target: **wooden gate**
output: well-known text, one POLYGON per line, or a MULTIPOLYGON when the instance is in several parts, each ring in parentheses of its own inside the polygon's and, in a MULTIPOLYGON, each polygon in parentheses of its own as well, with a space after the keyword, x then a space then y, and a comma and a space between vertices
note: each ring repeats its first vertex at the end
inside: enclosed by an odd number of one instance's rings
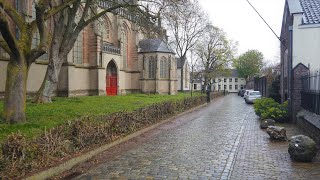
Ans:
POLYGON ((106 91, 108 96, 113 96, 117 95, 117 75, 109 75, 111 76, 107 76, 106 79, 106 91))

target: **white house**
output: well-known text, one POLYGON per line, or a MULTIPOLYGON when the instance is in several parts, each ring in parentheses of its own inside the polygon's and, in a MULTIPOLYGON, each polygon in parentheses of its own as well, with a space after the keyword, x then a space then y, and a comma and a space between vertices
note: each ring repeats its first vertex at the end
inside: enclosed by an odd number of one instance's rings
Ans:
POLYGON ((225 90, 232 93, 236 93, 237 92, 241 89, 245 88, 246 82, 244 78, 240 78, 236 69, 231 69, 231 75, 227 77, 222 76, 218 77, 215 78, 212 89, 214 91, 221 91, 225 90))
MULTIPOLYGON (((310 89, 310 82, 301 83, 303 78, 318 70, 320 67, 320 0, 286 0, 283 15, 281 35, 280 37, 281 41, 281 78, 280 80, 282 101, 289 100, 289 106, 291 118, 295 119, 295 114, 299 111, 302 100, 301 93, 303 89, 310 89)), ((311 104, 308 101, 307 104, 311 104)))

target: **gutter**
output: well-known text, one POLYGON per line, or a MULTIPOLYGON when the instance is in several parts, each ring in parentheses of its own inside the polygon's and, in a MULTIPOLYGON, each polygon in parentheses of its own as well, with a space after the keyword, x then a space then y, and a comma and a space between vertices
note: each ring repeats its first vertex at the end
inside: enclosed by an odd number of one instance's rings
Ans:
POLYGON ((288 54, 289 54, 288 62, 287 67, 288 65, 288 84, 287 82, 288 90, 288 94, 289 112, 289 116, 290 120, 292 120, 294 119, 293 112, 292 92, 293 79, 292 76, 292 70, 293 52, 293 27, 292 25, 288 27, 289 35, 289 42, 290 42, 289 46, 289 50, 288 54))

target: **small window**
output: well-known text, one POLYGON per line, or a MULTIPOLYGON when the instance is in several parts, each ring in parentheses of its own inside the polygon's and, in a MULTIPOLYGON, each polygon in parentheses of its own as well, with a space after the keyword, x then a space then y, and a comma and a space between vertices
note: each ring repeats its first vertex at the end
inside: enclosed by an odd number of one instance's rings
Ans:
POLYGON ((238 78, 235 78, 235 82, 238 82, 238 78))
POLYGON ((232 82, 232 78, 231 79, 230 77, 229 82, 232 82))

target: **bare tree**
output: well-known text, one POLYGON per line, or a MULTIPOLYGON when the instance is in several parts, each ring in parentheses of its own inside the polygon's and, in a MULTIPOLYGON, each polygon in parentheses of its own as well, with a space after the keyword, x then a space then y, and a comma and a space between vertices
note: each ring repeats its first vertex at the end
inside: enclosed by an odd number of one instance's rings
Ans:
POLYGON ((196 48, 196 53, 200 60, 201 68, 201 72, 204 79, 204 85, 206 89, 212 84, 213 80, 218 74, 225 73, 225 69, 229 68, 230 63, 233 59, 233 56, 235 52, 235 44, 234 44, 227 40, 226 36, 224 32, 218 28, 211 25, 206 29, 203 37, 197 43, 196 48))
POLYGON ((199 57, 194 54, 194 49, 191 49, 190 52, 190 56, 188 62, 190 70, 190 75, 191 91, 190 89, 191 97, 193 94, 193 83, 194 83, 196 79, 201 79, 201 66, 199 57))
POLYGON ((26 87, 27 77, 30 66, 35 60, 46 52, 48 47, 49 35, 48 28, 45 22, 48 19, 53 15, 64 9, 77 0, 66 0, 61 4, 57 6, 50 3, 53 1, 47 0, 39 0, 35 2, 36 18, 32 21, 25 17, 25 13, 23 13, 18 10, 12 5, 11 1, 4 0, 0 0, 0 30, 1 34, 0 39, 0 47, 11 56, 7 68, 7 74, 4 107, 3 117, 5 122, 10 123, 14 123, 21 122, 26 120, 25 112, 26 106, 26 87), (34 48, 32 48, 32 39, 36 31, 38 31, 40 38, 40 43, 34 48))
POLYGON ((186 61, 188 51, 195 46, 196 42, 201 38, 204 31, 208 23, 207 16, 202 9, 197 0, 192 1, 188 1, 178 5, 169 7, 162 17, 164 17, 168 31, 169 37, 171 38, 172 44, 177 55, 181 60, 181 66, 182 64, 181 73, 181 90, 183 90, 183 67, 186 61))

